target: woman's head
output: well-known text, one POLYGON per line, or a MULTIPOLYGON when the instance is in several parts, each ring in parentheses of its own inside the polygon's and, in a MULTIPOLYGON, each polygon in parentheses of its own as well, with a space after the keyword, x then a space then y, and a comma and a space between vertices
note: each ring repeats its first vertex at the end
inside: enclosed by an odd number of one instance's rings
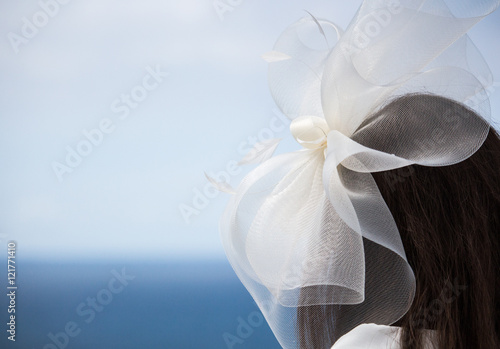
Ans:
MULTIPOLYGON (((477 152, 466 160, 454 165, 441 167, 411 166, 395 170, 372 174, 383 197, 397 224, 409 263, 414 271, 417 285, 415 298, 409 312, 396 324, 402 327, 402 348, 421 348, 423 329, 437 330, 438 348, 491 348, 500 347, 499 336, 500 279, 498 271, 500 263, 500 138, 494 130, 490 129, 485 141, 477 152)), ((381 133, 379 137, 372 137, 368 146, 383 151, 384 144, 393 141, 398 137, 412 137, 394 122, 403 113, 425 113, 430 119, 438 118, 451 110, 462 118, 484 122, 479 116, 464 106, 445 98, 427 95, 409 95, 393 101, 359 127, 360 135, 369 124, 376 124, 380 131, 388 127, 398 127, 399 133, 392 132, 390 137, 381 133)), ((298 326, 303 348, 322 348, 331 346, 339 337, 332 325, 323 328, 317 324, 342 320, 342 306, 317 306, 298 308, 298 326)), ((440 147, 438 138, 431 146, 440 147)))

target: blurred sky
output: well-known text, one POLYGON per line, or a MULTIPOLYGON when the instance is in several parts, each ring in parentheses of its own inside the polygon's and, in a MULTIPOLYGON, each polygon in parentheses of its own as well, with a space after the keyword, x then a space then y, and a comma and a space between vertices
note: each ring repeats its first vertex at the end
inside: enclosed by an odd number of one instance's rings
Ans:
MULTIPOLYGON (((346 27, 361 1, 332 0, 328 1, 307 0, 279 1, 249 0, 233 1, 233 10, 224 13, 222 21, 214 8, 212 0, 85 0, 73 0, 53 10, 54 16, 28 40, 19 45, 17 55, 8 39, 8 32, 20 34, 24 16, 31 21, 43 3, 54 3, 50 0, 7 1, 0 2, 0 104, 0 238, 2 251, 8 239, 18 241, 18 253, 28 257, 51 259, 74 257, 95 258, 115 256, 146 259, 171 258, 223 258, 218 229, 218 222, 228 198, 226 193, 197 204, 204 206, 186 220, 179 210, 181 204, 192 206, 196 190, 202 191, 207 182, 203 172, 218 173, 243 157, 241 149, 249 136, 259 136, 275 116, 275 107, 267 86, 267 65, 259 55, 271 50, 276 39, 287 26, 305 15, 305 10, 346 27), (110 132, 94 139, 97 143, 71 173, 65 173, 59 181, 52 167, 54 162, 64 163, 70 146, 74 150, 85 137, 83 132, 101 127, 104 119, 104 129, 110 132), (130 107, 126 119, 119 118, 127 112, 121 97, 145 82, 150 89, 142 102, 130 107)), ((500 82, 500 15, 498 11, 477 25, 469 34, 490 64, 496 79, 500 82)), ((275 132, 274 136, 285 138, 278 152, 299 149, 290 138, 286 128, 281 132, 275 132)), ((491 91, 493 116, 500 121, 500 92, 491 91)), ((231 175, 231 184, 236 186, 242 174, 231 175)))

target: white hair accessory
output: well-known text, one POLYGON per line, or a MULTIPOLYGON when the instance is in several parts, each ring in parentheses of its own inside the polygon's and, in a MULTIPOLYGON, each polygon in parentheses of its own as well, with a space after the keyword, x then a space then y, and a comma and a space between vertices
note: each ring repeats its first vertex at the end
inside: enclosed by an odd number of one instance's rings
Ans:
POLYGON ((371 174, 415 164, 430 166, 446 166, 463 161, 476 152, 488 135, 490 107, 486 89, 492 82, 491 71, 465 32, 498 7, 500 0, 449 0, 402 0, 398 1, 366 0, 344 33, 332 22, 309 17, 298 21, 283 32, 271 53, 265 56, 269 62, 269 84, 273 97, 283 113, 291 119, 291 133, 305 149, 269 159, 245 177, 230 202, 221 222, 222 239, 227 256, 236 273, 256 301, 281 345, 286 349, 299 348, 300 331, 296 321, 299 307, 319 305, 335 305, 342 309, 342 319, 332 318, 337 338, 362 323, 392 324, 402 317, 412 304, 415 291, 414 273, 408 263, 396 224, 371 174), (396 113, 383 110, 395 98, 412 94, 435 95, 464 104, 483 118, 472 118, 451 107, 433 118, 406 103, 407 109, 396 113))

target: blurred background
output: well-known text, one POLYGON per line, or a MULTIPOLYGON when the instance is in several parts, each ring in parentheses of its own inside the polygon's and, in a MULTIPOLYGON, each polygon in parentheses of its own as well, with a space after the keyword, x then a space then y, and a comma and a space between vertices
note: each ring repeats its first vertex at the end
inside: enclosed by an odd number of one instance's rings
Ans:
MULTIPOLYGON (((238 0, 100 0, 28 0, 21 2, 9 0, 0 2, 0 164, 0 284, 2 295, 0 299, 0 348, 58 349, 65 348, 280 348, 256 306, 227 263, 219 238, 218 223, 229 196, 208 186, 204 172, 216 179, 226 179, 234 188, 251 167, 235 166, 258 139, 284 138, 277 153, 300 149, 289 136, 287 123, 275 107, 267 86, 267 64, 260 56, 270 50, 283 29, 309 12, 317 17, 328 19, 345 28, 362 1, 293 0, 285 2, 238 0), (8 340, 7 258, 9 241, 16 242, 16 342, 8 340)), ((500 123, 500 39, 500 12, 496 12, 474 27, 470 35, 490 65, 497 80, 490 92, 494 120, 500 123)))

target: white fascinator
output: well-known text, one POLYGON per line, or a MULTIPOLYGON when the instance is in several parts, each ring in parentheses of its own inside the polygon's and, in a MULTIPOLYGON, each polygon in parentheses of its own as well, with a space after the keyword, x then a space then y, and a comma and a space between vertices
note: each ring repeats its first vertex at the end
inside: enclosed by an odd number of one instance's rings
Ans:
MULTIPOLYGON (((305 307, 330 305, 339 311, 329 316, 337 338, 363 323, 393 324, 407 312, 414 298, 415 278, 407 259, 396 224, 371 174, 412 165, 445 166, 463 161, 476 152, 488 135, 490 111, 487 89, 493 81, 489 68, 466 33, 475 24, 498 7, 500 0, 365 0, 345 31, 329 21, 309 16, 293 24, 282 33, 271 52, 264 56, 269 63, 269 86, 275 101, 283 113, 292 120, 290 129, 300 151, 273 157, 260 165, 245 177, 232 197, 221 221, 222 240, 228 258, 236 273, 257 303, 281 345, 287 349, 309 347, 298 323, 298 313, 305 307), (440 96, 455 102, 481 116, 474 118, 451 107, 431 115, 409 103, 395 113, 386 113, 384 108, 394 100, 410 95, 440 96)), ((321 331, 324 323, 319 322, 315 325, 321 331)), ((427 107, 432 108, 432 97, 427 107)))

